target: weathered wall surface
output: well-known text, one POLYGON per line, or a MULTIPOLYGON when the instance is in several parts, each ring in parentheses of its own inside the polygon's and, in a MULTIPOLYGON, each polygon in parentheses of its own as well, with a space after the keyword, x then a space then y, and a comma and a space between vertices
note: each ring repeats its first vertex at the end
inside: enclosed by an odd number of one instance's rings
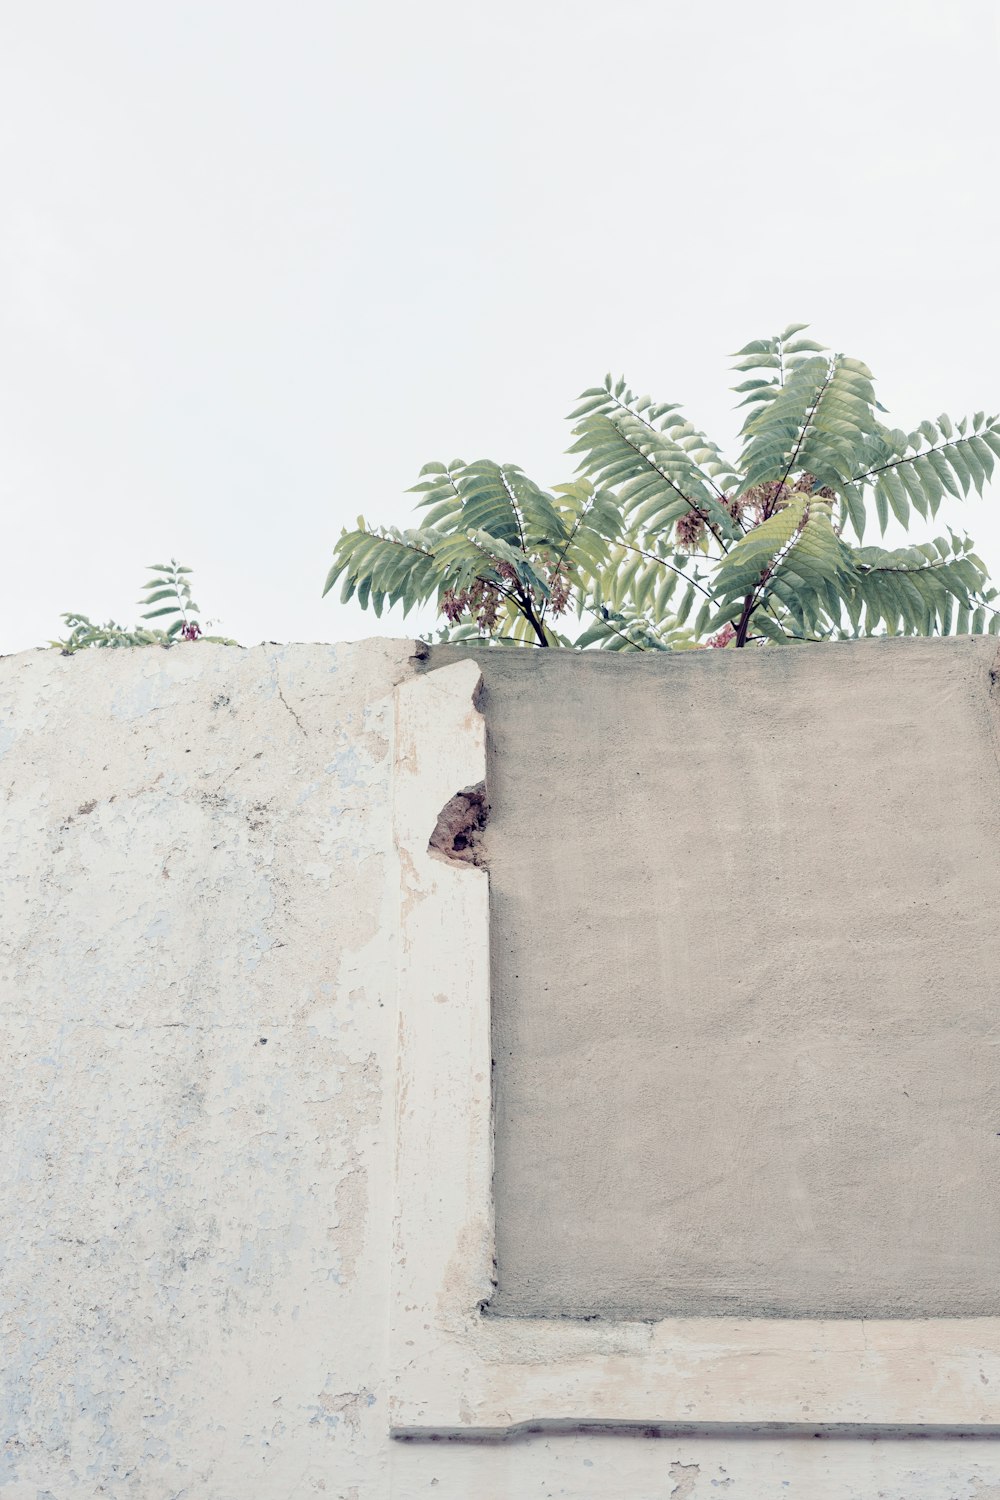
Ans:
POLYGON ((409 643, 373 643, 354 648, 158 649, 63 658, 53 652, 1 661, 4 811, 0 981, 7 1057, 0 1082, 3 1129, 3 1370, 7 1436, 0 1492, 13 1500, 99 1495, 205 1499, 384 1493, 386 1453, 379 1399, 388 1212, 386 1114, 391 1096, 394 894, 389 806, 393 683, 409 670, 409 643))
POLYGON ((827 1500, 1000 1500, 1000 1454, 995 1440, 705 1435, 659 1437, 540 1433, 503 1444, 390 1442, 385 1412, 398 881, 389 810, 393 754, 392 686, 415 670, 410 642, 370 642, 352 647, 265 647, 243 652, 208 645, 63 657, 47 652, 0 660, 0 1000, 8 1058, 0 1082, 4 1145, 0 1197, 0 1348, 4 1421, 0 1492, 13 1500, 281 1500, 323 1495, 331 1500, 518 1500, 533 1493, 577 1500, 706 1500, 710 1495, 827 1500))
POLYGON ((614 657, 509 651, 484 660, 493 813, 488 832, 493 924, 498 1289, 493 1310, 510 1314, 660 1318, 676 1314, 841 1317, 979 1316, 1000 1313, 1000 1085, 996 1049, 1000 993, 1000 688, 992 680, 997 642, 981 639, 871 641, 796 650, 614 657))

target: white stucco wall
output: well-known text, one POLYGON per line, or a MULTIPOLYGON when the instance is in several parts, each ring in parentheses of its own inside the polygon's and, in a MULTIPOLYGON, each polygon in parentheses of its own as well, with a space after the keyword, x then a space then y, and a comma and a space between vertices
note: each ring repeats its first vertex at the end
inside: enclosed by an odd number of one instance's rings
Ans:
POLYGON ((410 641, 231 650, 206 644, 64 657, 45 651, 0 660, 0 992, 7 1057, 0 1084, 3 1149, 0 1296, 4 1426, 0 1494, 13 1500, 140 1497, 144 1500, 412 1500, 516 1500, 533 1495, 583 1500, 698 1500, 715 1496, 858 1500, 1000 1500, 1000 1445, 995 1438, 533 1433, 503 1443, 392 1441, 388 1422, 394 1079, 399 878, 391 820, 395 685, 413 674, 410 641))

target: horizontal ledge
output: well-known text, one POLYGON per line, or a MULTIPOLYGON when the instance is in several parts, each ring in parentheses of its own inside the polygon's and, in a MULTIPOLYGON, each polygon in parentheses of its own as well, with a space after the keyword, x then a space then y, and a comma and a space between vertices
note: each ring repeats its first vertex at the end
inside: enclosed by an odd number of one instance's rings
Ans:
POLYGON ((1000 1437, 1000 1424, 862 1423, 596 1421, 565 1419, 539 1419, 501 1427, 393 1426, 389 1435, 396 1441, 503 1443, 521 1441, 537 1435, 578 1436, 630 1436, 640 1438, 678 1438, 697 1437, 747 1440, 777 1438, 803 1440, 848 1440, 871 1439, 909 1441, 916 1439, 957 1440, 995 1440, 1000 1437))

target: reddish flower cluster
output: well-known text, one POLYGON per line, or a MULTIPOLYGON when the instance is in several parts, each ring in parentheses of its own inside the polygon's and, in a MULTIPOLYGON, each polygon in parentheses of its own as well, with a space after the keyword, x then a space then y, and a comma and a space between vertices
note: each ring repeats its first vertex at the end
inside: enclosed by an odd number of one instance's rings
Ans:
POLYGON ((470 588, 460 591, 446 590, 441 599, 441 610, 452 625, 457 624, 466 613, 471 615, 481 633, 490 633, 496 626, 501 595, 495 585, 477 579, 470 588))
POLYGON ((836 500, 836 492, 828 486, 821 486, 816 489, 816 477, 805 470, 793 484, 793 488, 797 491, 809 494, 814 493, 819 497, 829 501, 836 500))
POLYGON ((736 639, 737 631, 731 622, 727 622, 725 626, 715 635, 709 638, 706 643, 707 647, 711 648, 720 649, 725 647, 732 641, 736 639))
POLYGON ((701 542, 705 533, 705 520, 701 512, 693 509, 688 511, 679 518, 675 524, 675 541, 678 549, 689 552, 694 550, 701 542))
POLYGON ((192 641, 197 640, 202 634, 201 628, 197 621, 186 621, 179 632, 181 639, 192 641))
POLYGON ((741 498, 742 507, 751 515, 754 526, 769 518, 787 499, 790 492, 787 485, 772 481, 750 487, 741 498))
POLYGON ((548 579, 549 591, 548 606, 550 614, 555 617, 564 613, 569 604, 571 588, 568 563, 564 560, 550 570, 548 579))
POLYGON ((825 500, 834 500, 836 496, 834 491, 827 486, 816 487, 816 477, 808 472, 803 472, 796 479, 784 484, 773 481, 754 486, 747 490, 738 503, 751 513, 755 525, 775 514, 791 497, 793 493, 810 495, 814 493, 825 500))
MULTIPOLYGON (((457 625, 464 616, 471 616, 481 634, 490 634, 496 629, 501 601, 504 595, 499 584, 478 578, 472 585, 462 590, 447 589, 441 596, 440 609, 451 625, 457 625)), ((572 586, 569 563, 564 559, 554 565, 549 562, 547 611, 553 617, 565 612, 569 604, 572 586)), ((496 572, 505 585, 515 585, 514 595, 524 594, 531 605, 536 601, 531 589, 519 581, 517 571, 510 562, 501 561, 496 563, 496 572)))
MULTIPOLYGON (((709 516, 701 510, 693 506, 675 522, 675 542, 679 550, 690 552, 699 547, 705 536, 709 516)), ((724 494, 720 497, 722 505, 737 522, 742 516, 745 500, 724 494)))

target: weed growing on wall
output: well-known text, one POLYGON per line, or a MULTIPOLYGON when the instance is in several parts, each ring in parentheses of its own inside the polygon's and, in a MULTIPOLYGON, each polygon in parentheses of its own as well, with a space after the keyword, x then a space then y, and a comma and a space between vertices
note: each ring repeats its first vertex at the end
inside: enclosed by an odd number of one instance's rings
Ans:
POLYGON ((225 644, 236 644, 223 637, 204 636, 199 621, 194 617, 201 613, 192 596, 190 581, 192 570, 173 559, 167 564, 153 565, 150 569, 150 579, 144 586, 139 604, 153 607, 140 616, 143 621, 159 619, 169 623, 157 627, 142 625, 124 627, 113 621, 97 625, 83 614, 71 612, 61 616, 69 630, 66 638, 50 642, 66 655, 90 647, 111 648, 156 644, 168 646, 179 640, 194 641, 202 638, 225 644))

